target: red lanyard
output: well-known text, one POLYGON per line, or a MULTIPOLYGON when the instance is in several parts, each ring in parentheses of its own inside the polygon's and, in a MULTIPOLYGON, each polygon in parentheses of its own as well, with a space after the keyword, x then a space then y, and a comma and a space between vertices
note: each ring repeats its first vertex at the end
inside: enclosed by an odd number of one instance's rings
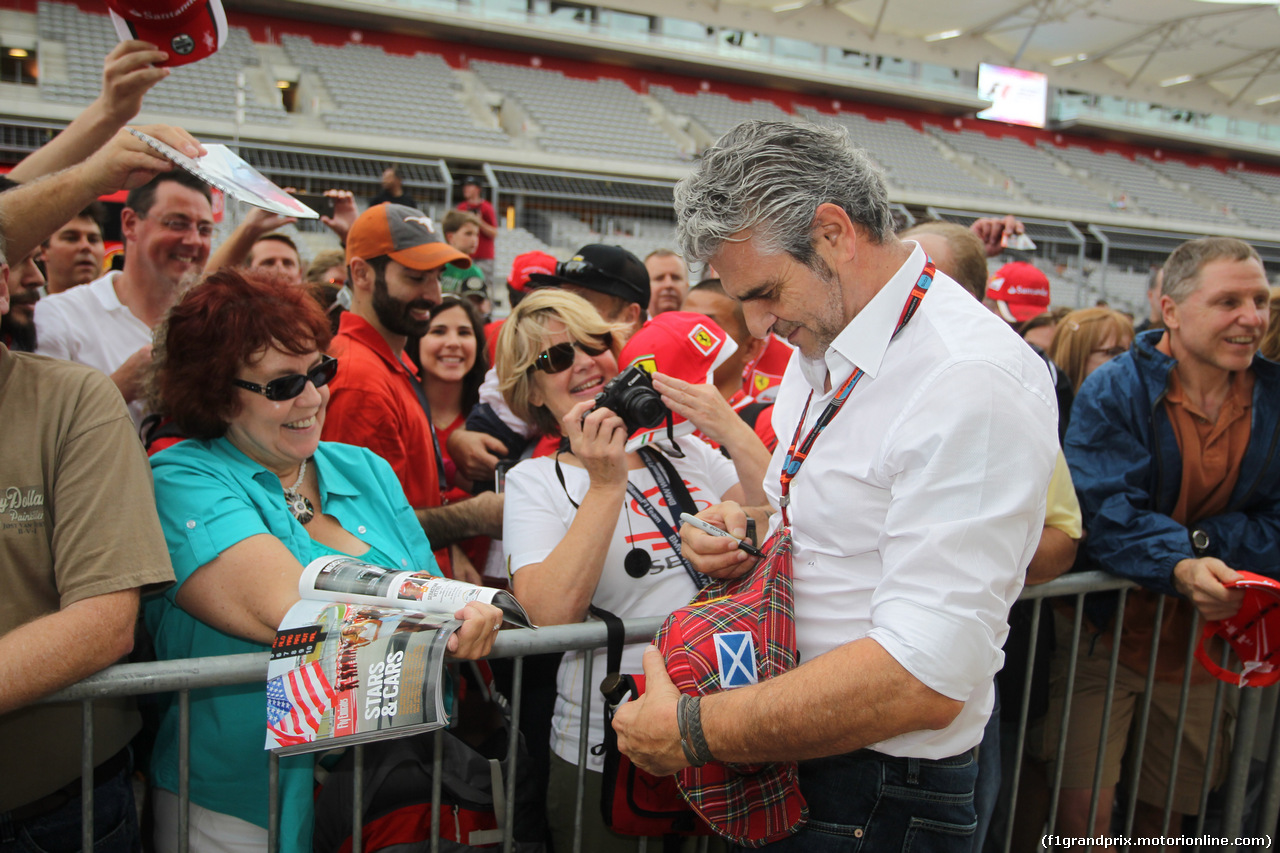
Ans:
MULTIPOLYGON (((817 438, 846 402, 854 387, 865 373, 861 368, 857 368, 841 385, 802 442, 800 437, 813 393, 811 389, 804 406, 793 437, 785 457, 780 476, 781 488, 780 505, 783 527, 789 527, 788 507, 790 483, 796 476, 817 438)), ((906 325, 914 315, 930 287, 936 272, 933 262, 926 256, 924 267, 920 276, 910 292, 892 336, 891 342, 906 325)))

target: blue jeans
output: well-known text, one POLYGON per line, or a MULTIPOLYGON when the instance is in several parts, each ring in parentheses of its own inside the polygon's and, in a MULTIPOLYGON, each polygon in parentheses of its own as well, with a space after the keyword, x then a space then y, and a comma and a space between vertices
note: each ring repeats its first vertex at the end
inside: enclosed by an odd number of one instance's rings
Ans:
POLYGON ((809 806, 809 822, 799 833, 763 848, 773 853, 909 853, 968 853, 976 824, 973 796, 978 767, 972 750, 955 757, 937 760, 892 757, 866 749, 849 754, 804 762, 799 765, 800 786, 809 806))
MULTIPOLYGON (((11 821, 9 813, 0 813, 0 853, 60 853, 81 850, 81 816, 82 798, 78 794, 54 811, 21 821, 11 821)), ((94 853, 134 853, 140 849, 140 839, 129 766, 127 761, 126 766, 94 789, 94 853)))
POLYGON ((1000 693, 997 685, 994 706, 984 731, 978 754, 979 770, 975 788, 975 804, 978 826, 974 833, 971 850, 976 853, 982 850, 996 809, 1001 789, 1002 769, 1000 706, 1000 693))

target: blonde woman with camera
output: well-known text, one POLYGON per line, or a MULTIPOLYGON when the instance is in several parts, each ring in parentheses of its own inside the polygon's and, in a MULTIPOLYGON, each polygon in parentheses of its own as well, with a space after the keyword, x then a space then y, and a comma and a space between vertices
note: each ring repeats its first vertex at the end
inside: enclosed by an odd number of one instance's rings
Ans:
MULTIPOLYGON (((533 424, 542 435, 561 435, 560 449, 552 455, 524 460, 507 474, 503 537, 515 594, 539 626, 584 622, 592 604, 623 618, 665 615, 688 602, 702 582, 678 551, 681 504, 687 498, 700 510, 723 500, 742 500, 743 492, 733 463, 700 439, 688 435, 669 443, 664 437, 636 450, 622 413, 597 405, 595 399, 619 373, 616 337, 621 329, 606 323, 586 300, 564 291, 543 288, 523 299, 503 325, 497 345, 498 376, 504 397, 516 415, 533 424)), ((583 701, 583 672, 587 654, 594 654, 593 683, 606 674, 606 652, 567 652, 560 667, 552 729, 548 817, 557 849, 571 849, 583 701)), ((636 840, 608 831, 596 805, 600 797, 603 757, 587 753, 583 850, 635 850, 636 840)), ((592 689, 588 747, 604 741, 604 721, 600 695, 592 689)), ((641 673, 644 643, 624 646, 621 673, 641 673)))

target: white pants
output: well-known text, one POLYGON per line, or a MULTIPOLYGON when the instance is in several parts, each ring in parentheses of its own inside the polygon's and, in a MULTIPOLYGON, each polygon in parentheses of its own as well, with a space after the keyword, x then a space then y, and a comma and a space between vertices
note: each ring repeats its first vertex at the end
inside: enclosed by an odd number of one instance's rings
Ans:
MULTIPOLYGON (((188 825, 189 849, 192 853, 262 853, 267 850, 267 830, 237 817, 213 811, 191 803, 189 807, 188 825)), ((179 799, 176 794, 163 789, 151 788, 154 805, 155 827, 154 841, 156 853, 175 853, 178 849, 178 831, 179 799)))

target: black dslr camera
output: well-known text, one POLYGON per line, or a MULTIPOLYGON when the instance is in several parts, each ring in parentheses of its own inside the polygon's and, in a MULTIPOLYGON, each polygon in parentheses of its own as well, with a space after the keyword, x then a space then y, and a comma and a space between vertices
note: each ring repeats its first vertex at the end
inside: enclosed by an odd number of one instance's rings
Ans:
POLYGON ((595 406, 592 411, 599 408, 607 408, 622 418, 628 434, 658 426, 668 418, 669 411, 662 401, 659 393, 653 389, 651 374, 637 366, 632 366, 609 381, 601 392, 595 396, 595 406))

